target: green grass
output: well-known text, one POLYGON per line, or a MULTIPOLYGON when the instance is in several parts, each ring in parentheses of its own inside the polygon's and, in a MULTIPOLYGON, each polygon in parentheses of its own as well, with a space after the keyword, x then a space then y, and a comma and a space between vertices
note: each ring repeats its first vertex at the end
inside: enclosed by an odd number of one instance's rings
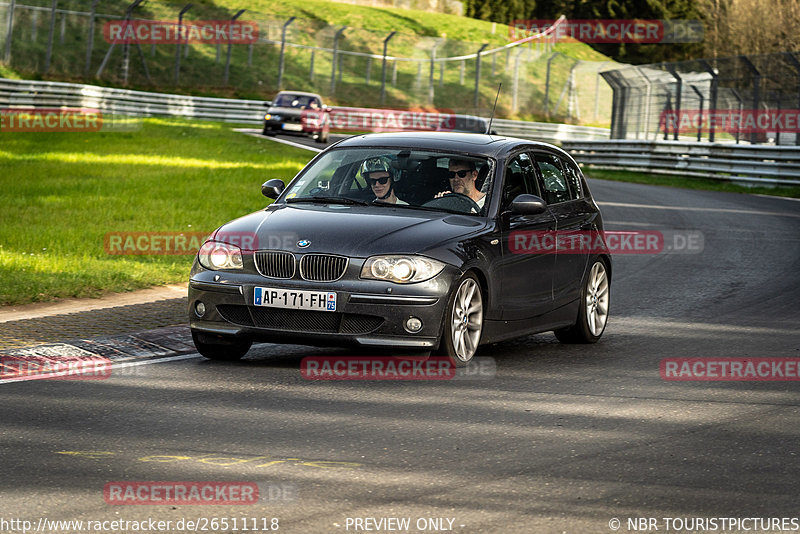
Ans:
POLYGON ((187 280, 193 255, 159 256, 108 255, 103 247, 106 232, 210 232, 228 220, 262 208, 269 202, 260 194, 260 184, 271 178, 291 179, 311 157, 309 152, 233 132, 230 124, 176 120, 147 119, 139 131, 120 133, 0 133, 0 185, 3 203, 0 220, 0 305, 52 300, 57 298, 97 296, 107 291, 122 291, 187 280))
POLYGON ((651 174, 627 171, 603 170, 586 167, 582 169, 587 177, 597 179, 627 182, 689 189, 751 194, 758 194, 796 198, 800 198, 800 187, 793 186, 785 187, 746 186, 720 180, 679 176, 651 174))
POLYGON ((0 77, 10 79, 21 79, 21 75, 6 65, 0 64, 0 77))

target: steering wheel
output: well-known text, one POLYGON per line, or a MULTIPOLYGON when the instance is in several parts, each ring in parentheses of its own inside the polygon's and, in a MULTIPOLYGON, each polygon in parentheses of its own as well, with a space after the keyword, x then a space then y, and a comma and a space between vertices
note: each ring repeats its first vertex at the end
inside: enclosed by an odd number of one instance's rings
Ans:
POLYGON ((466 213, 480 213, 481 209, 476 202, 466 195, 459 193, 455 193, 451 192, 437 198, 435 198, 423 204, 423 207, 441 208, 466 213))

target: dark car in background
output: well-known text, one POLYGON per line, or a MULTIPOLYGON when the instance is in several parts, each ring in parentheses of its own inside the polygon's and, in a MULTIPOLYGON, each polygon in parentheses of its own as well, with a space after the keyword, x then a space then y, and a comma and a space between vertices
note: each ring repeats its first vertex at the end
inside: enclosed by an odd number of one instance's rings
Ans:
POLYGON ((190 328, 199 353, 214 360, 241 358, 255 341, 329 345, 357 345, 419 352, 440 351, 460 367, 471 361, 479 345, 552 329, 561 342, 592 343, 601 337, 608 317, 612 261, 604 245, 602 217, 577 164, 567 152, 549 144, 479 134, 419 132, 359 135, 339 142, 317 155, 285 188, 282 180, 268 180, 262 187, 263 195, 277 199, 267 207, 221 226, 202 246, 192 268, 189 289, 190 328), (600 247, 566 250, 553 248, 555 230, 577 237, 590 234, 601 240, 600 247))
POLYGON ((329 108, 325 106, 320 95, 312 93, 293 91, 280 91, 268 105, 268 109, 264 116, 263 135, 287 134, 308 136, 322 144, 328 141, 330 126, 329 108))
MULTIPOLYGON (((489 133, 489 120, 478 116, 457 114, 452 114, 444 117, 437 128, 437 131, 446 132, 479 133, 484 134, 489 133)), ((492 133, 497 133, 493 131, 492 133)))

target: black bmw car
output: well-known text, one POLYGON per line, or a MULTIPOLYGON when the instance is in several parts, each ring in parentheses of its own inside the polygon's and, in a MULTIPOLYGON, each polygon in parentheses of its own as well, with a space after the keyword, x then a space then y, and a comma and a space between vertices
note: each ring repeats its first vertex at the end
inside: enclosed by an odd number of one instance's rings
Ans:
POLYGON ((280 91, 270 103, 264 117, 263 135, 272 136, 279 134, 299 135, 309 137, 321 143, 327 143, 330 130, 330 108, 324 105, 320 94, 295 91, 280 91))
POLYGON ((361 135, 338 142, 316 156, 285 188, 282 180, 268 180, 262 187, 263 195, 276 200, 267 207, 221 226, 200 249, 190 274, 189 313, 194 343, 201 354, 211 359, 236 359, 244 356, 254 341, 331 345, 357 345, 417 352, 439 351, 464 366, 473 358, 479 345, 552 329, 561 342, 593 343, 601 337, 608 317, 612 260, 604 245, 602 217, 578 166, 566 152, 549 144, 490 135, 428 132, 361 135))

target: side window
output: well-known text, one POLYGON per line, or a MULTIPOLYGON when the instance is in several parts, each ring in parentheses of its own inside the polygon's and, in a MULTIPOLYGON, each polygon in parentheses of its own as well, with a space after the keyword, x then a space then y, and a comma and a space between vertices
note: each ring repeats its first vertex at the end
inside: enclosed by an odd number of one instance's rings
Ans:
POLYGON ((580 172, 573 162, 563 157, 560 158, 562 165, 571 193, 571 198, 582 198, 585 196, 583 190, 580 172))
POLYGON ((554 204, 573 199, 570 191, 567 180, 562 171, 558 157, 550 154, 538 153, 535 156, 537 165, 542 175, 544 192, 543 198, 549 204, 554 204))
POLYGON ((508 206, 514 198, 520 194, 531 194, 538 195, 538 188, 536 182, 536 178, 532 160, 528 153, 520 153, 509 161, 506 168, 504 185, 503 190, 503 205, 508 206))

